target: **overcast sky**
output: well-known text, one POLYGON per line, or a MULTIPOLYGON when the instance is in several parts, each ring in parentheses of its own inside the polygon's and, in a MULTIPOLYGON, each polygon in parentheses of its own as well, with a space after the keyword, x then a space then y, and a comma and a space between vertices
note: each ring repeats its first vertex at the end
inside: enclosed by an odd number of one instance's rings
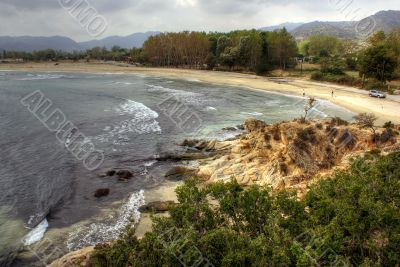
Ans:
POLYGON ((61 5, 59 1, 66 3, 73 1, 87 1, 105 18, 108 26, 106 30, 99 38, 114 35, 126 35, 136 32, 141 32, 153 30, 164 31, 196 30, 207 31, 227 31, 237 29, 243 29, 258 28, 286 22, 308 22, 316 20, 324 21, 329 20, 339 21, 344 20, 359 19, 373 14, 380 10, 399 9, 399 0, 382 0, 378 1, 364 0, 0 0, 0 35, 6 35, 17 36, 22 35, 45 36, 61 35, 70 37, 78 41, 93 39, 86 31, 61 5), (346 10, 340 12, 340 8, 346 10))

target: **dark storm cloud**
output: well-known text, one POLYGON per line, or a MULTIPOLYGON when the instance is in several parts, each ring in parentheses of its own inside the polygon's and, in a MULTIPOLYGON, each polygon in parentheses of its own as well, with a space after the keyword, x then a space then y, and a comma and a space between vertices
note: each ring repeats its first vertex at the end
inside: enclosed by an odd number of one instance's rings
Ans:
POLYGON ((211 31, 215 30, 224 31, 247 28, 257 28, 285 22, 304 22, 316 20, 345 20, 351 18, 345 14, 359 9, 358 18, 372 14, 382 9, 398 9, 398 0, 387 0, 377 5, 375 1, 363 0, 322 0, 318 1, 312 0, 0 0, 0 35, 63 35, 82 40, 90 39, 87 33, 71 15, 60 6, 59 1, 88 1, 108 23, 106 35, 127 35, 135 32, 151 30, 169 31, 190 30, 198 30, 211 31), (347 3, 352 3, 347 11, 343 13, 339 7, 347 3))

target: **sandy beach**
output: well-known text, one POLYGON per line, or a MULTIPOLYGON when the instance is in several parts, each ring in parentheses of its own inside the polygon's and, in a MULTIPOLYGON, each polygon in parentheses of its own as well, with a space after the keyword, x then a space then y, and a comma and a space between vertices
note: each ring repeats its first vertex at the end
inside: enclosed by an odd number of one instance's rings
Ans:
POLYGON ((249 74, 196 70, 157 68, 149 68, 124 65, 100 63, 69 63, 62 62, 57 65, 50 63, 0 64, 0 71, 4 70, 38 72, 77 72, 100 73, 138 73, 155 76, 176 79, 181 79, 230 86, 237 86, 255 90, 262 90, 302 96, 303 92, 308 96, 312 96, 320 99, 324 99, 348 109, 356 113, 367 112, 374 113, 378 118, 378 125, 390 120, 395 123, 400 123, 400 96, 390 96, 386 99, 378 99, 369 97, 367 91, 354 88, 325 83, 319 83, 304 79, 292 78, 281 78, 263 77, 249 74), (332 98, 332 89, 335 95, 332 98))

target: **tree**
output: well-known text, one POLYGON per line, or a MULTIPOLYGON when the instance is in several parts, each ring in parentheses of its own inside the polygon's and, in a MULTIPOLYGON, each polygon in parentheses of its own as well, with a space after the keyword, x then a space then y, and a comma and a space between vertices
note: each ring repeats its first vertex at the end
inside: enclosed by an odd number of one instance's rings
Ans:
POLYGON ((239 48, 237 47, 228 47, 225 51, 225 52, 220 55, 221 64, 229 66, 231 69, 239 62, 240 52, 239 48))
POLYGON ((368 41, 369 45, 374 46, 376 46, 380 44, 385 41, 386 37, 386 35, 384 31, 382 30, 380 31, 378 31, 368 38, 368 41))
POLYGON ((358 126, 362 128, 367 128, 371 129, 374 137, 375 137, 376 133, 375 123, 377 119, 377 118, 374 114, 370 113, 361 113, 353 117, 355 119, 358 126))
POLYGON ((216 49, 216 56, 218 57, 223 53, 224 53, 227 48, 231 45, 231 39, 224 35, 218 39, 216 49))
POLYGON ((310 56, 309 49, 310 51, 310 42, 309 40, 305 40, 301 42, 300 42, 298 46, 299 46, 299 52, 306 57, 310 56))
POLYGON ((286 69, 290 60, 298 55, 298 49, 297 44, 293 36, 284 28, 278 32, 272 32, 269 37, 270 51, 270 56, 272 60, 276 62, 281 69, 286 69))
POLYGON ((381 44, 367 48, 361 56, 360 64, 359 65, 360 69, 360 73, 365 76, 370 78, 374 78, 384 83, 388 80, 392 79, 397 65, 397 61, 394 53, 384 44, 381 44))
POLYGON ((309 97, 309 99, 307 101, 307 105, 306 105, 304 110, 305 112, 305 114, 303 118, 304 122, 306 120, 309 112, 311 110, 314 108, 317 102, 317 100, 313 97, 309 97))
POLYGON ((254 70, 257 65, 258 65, 262 52, 261 40, 258 34, 256 35, 244 36, 240 38, 239 45, 238 44, 239 54, 239 62, 242 66, 246 66, 254 70))
POLYGON ((339 39, 333 36, 325 35, 314 35, 309 37, 309 54, 313 56, 327 57, 335 55, 338 53, 339 41, 339 39))

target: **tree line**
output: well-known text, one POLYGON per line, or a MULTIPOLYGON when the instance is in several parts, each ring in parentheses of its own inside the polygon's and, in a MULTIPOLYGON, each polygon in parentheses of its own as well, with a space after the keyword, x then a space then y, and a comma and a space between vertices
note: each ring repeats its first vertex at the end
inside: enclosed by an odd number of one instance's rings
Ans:
POLYGON ((380 87, 385 88, 385 83, 394 79, 399 78, 400 74, 400 29, 387 33, 383 31, 379 31, 370 36, 366 41, 359 41, 347 39, 342 40, 332 36, 322 35, 312 36, 299 44, 300 53, 311 62, 316 63, 320 65, 320 71, 314 73, 312 77, 318 80, 338 81, 359 83, 360 86, 368 85, 372 88, 380 87), (350 71, 358 72, 358 77, 351 77, 346 73, 350 71))
POLYGON ((0 54, 1 58, 20 58, 27 61, 72 60, 89 60, 122 61, 152 66, 200 69, 209 69, 239 71, 249 71, 261 74, 276 69, 293 70, 296 64, 305 62, 314 63, 316 67, 310 75, 312 79, 321 80, 363 87, 383 87, 386 82, 400 77, 400 29, 387 33, 380 31, 374 34, 366 41, 347 39, 340 39, 333 36, 323 35, 314 35, 299 43, 285 28, 278 31, 267 32, 256 30, 242 30, 225 33, 217 32, 189 32, 191 31, 164 33, 150 37, 144 44, 142 48, 127 49, 115 46, 110 49, 103 47, 96 47, 83 51, 66 52, 49 49, 29 53, 25 52, 4 51, 0 54), (349 72, 358 73, 358 77, 353 75, 348 75, 349 72))
POLYGON ((84 51, 75 51, 69 52, 51 49, 47 49, 30 52, 14 51, 5 51, 5 50, 0 53, 0 59, 22 59, 25 61, 47 61, 70 60, 76 61, 81 60, 102 60, 125 61, 129 60, 131 53, 131 49, 122 48, 118 46, 114 46, 109 50, 104 47, 95 47, 91 49, 84 51))
POLYGON ((222 33, 214 32, 210 33, 192 32, 166 33, 151 37, 144 44, 143 49, 135 51, 133 55, 134 60, 142 62, 148 61, 151 65, 158 66, 177 67, 200 68, 205 68, 212 69, 216 67, 234 70, 247 70, 261 72, 269 70, 278 67, 285 69, 293 65, 298 52, 296 41, 285 29, 275 32, 265 32, 254 30, 233 31, 228 33, 222 33))

